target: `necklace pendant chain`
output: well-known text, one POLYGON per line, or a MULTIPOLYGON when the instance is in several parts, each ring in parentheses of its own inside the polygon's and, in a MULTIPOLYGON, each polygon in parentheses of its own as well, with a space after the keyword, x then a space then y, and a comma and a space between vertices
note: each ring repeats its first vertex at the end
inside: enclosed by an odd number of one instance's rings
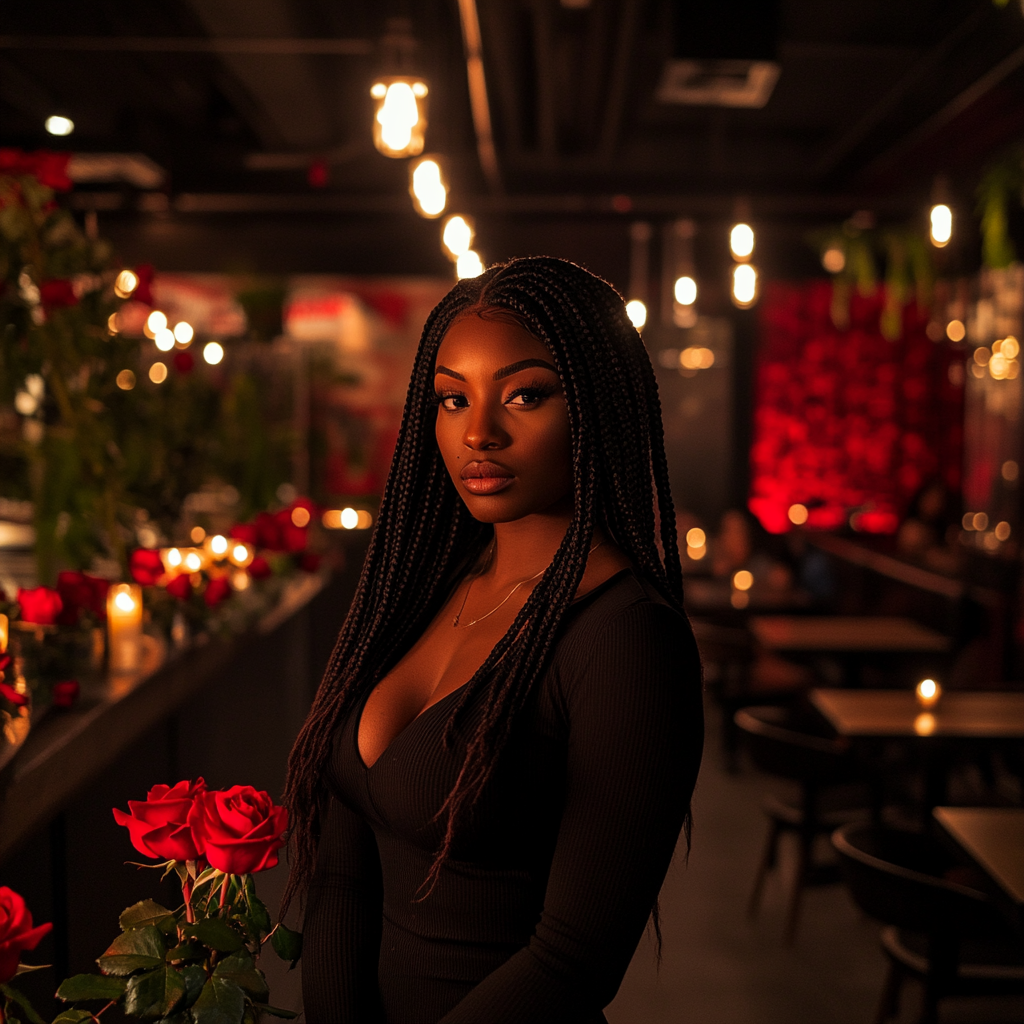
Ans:
MULTIPOLYGON (((462 625, 462 628, 467 628, 480 622, 494 614, 523 586, 544 574, 549 566, 545 567, 534 575, 517 583, 501 602, 484 615, 462 625)), ((475 577, 472 577, 468 586, 461 605, 453 620, 453 627, 459 627, 461 616, 465 608, 472 585, 475 577)), ((588 556, 604 543, 602 540, 590 549, 588 556)))

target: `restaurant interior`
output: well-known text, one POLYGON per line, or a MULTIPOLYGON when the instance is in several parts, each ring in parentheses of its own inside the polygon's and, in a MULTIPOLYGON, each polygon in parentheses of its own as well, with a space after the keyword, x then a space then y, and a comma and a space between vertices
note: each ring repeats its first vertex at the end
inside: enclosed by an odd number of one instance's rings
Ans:
POLYGON ((148 872, 112 810, 185 778, 282 797, 286 763, 353 597, 397 441, 412 361, 427 315, 456 282, 516 256, 549 255, 579 263, 616 287, 657 375, 689 618, 702 656, 707 731, 689 851, 681 841, 660 896, 661 949, 649 927, 605 1016, 611 1024, 826 1024, 1024 1021, 1024 530, 1019 476, 1024 436, 1024 1, 1004 0, 382 0, 377 4, 317 0, 37 0, 3 6, 0 56, 0 1020, 255 1022, 268 1004, 301 1013, 300 918, 274 928, 287 862, 225 874, 219 899, 244 908, 248 945, 190 923, 177 926, 230 963, 271 936, 263 956, 225 981, 238 998, 237 1017, 183 1010, 193 968, 165 969, 169 994, 144 991, 163 952, 177 884, 215 900, 213 867, 189 876, 184 855, 148 872), (11 960, 4 932, 21 913, 29 931, 11 960), (124 942, 147 929, 158 951, 124 942))

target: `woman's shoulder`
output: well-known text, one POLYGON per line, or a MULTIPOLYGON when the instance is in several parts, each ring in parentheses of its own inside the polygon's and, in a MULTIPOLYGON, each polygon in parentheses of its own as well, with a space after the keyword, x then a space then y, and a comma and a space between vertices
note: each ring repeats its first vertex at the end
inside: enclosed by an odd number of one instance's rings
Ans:
POLYGON ((571 684, 583 675, 592 675, 594 671, 633 672, 694 676, 699 680, 700 664, 690 624, 685 615, 670 604, 654 585, 632 568, 620 571, 576 601, 571 607, 555 650, 553 669, 563 683, 571 684))

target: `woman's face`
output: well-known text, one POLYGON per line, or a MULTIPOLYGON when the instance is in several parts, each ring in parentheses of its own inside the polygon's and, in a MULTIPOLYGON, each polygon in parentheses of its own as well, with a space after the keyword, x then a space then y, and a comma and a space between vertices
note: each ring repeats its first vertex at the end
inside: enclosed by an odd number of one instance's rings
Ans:
POLYGON ((486 319, 471 314, 455 322, 442 340, 436 359, 434 384, 439 399, 435 435, 444 463, 462 499, 476 520, 491 523, 510 522, 569 501, 572 491, 572 441, 564 396, 549 350, 524 328, 507 319, 486 319))

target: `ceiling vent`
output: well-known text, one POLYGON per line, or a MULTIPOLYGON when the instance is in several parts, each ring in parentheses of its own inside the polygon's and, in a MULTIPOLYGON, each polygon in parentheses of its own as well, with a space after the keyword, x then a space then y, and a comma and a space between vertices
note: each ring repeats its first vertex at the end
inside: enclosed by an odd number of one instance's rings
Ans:
POLYGON ((676 59, 667 61, 656 94, 658 102, 670 104, 760 109, 768 102, 780 73, 779 65, 773 61, 761 60, 710 60, 676 59))

